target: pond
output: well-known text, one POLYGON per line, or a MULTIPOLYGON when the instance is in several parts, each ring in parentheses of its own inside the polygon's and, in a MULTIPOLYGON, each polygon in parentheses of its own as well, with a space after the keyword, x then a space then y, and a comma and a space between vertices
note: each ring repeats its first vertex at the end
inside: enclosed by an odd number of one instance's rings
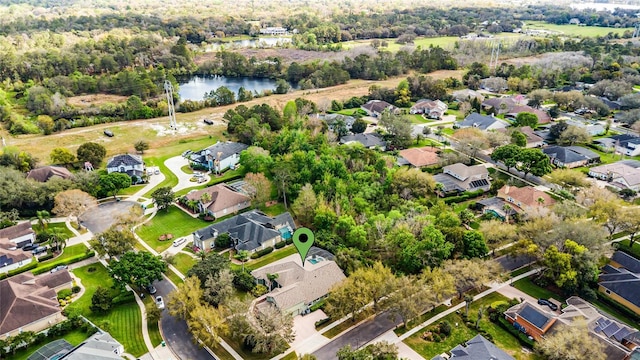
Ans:
POLYGON ((204 99, 204 94, 223 86, 227 87, 237 95, 239 88, 243 87, 247 90, 254 92, 261 93, 265 90, 274 90, 276 87, 276 80, 264 78, 246 77, 203 76, 194 76, 179 82, 179 94, 181 100, 186 100, 199 101, 204 99))
POLYGON ((224 42, 210 44, 205 47, 205 52, 219 51, 223 46, 225 49, 238 48, 254 48, 258 47, 260 48, 281 46, 285 44, 291 43, 292 39, 289 37, 259 37, 261 38, 251 39, 237 40, 228 42, 224 42))

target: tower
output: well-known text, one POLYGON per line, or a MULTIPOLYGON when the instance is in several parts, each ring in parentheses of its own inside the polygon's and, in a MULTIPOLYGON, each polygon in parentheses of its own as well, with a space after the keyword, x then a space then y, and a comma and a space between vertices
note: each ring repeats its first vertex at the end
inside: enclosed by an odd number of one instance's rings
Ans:
POLYGON ((174 130, 177 129, 177 124, 175 115, 175 111, 173 97, 173 87, 170 81, 165 79, 164 83, 164 87, 167 98, 168 111, 170 123, 170 128, 174 130))
POLYGON ((493 69, 497 67, 499 59, 500 49, 501 46, 499 42, 493 42, 492 45, 491 58, 489 64, 489 69, 493 69))

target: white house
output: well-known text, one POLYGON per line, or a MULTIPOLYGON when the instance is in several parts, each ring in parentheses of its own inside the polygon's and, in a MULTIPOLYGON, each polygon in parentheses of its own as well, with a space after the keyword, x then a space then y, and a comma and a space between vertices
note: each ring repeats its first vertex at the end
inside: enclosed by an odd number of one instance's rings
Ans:
POLYGON ((109 159, 107 163, 107 172, 110 173, 116 172, 128 174, 132 179, 132 183, 138 183, 142 181, 142 178, 145 174, 145 169, 144 162, 140 155, 128 154, 120 154, 122 155, 117 155, 109 159))
POLYGON ((411 107, 410 112, 412 114, 423 114, 430 118, 435 119, 440 119, 448 109, 448 105, 438 99, 434 101, 426 99, 422 99, 417 101, 415 105, 411 107))
POLYGON ((288 34, 288 30, 286 28, 282 27, 268 27, 260 29, 260 34, 267 35, 284 35, 288 34))
POLYGON ((223 142, 218 141, 216 144, 197 152, 191 154, 189 157, 191 164, 217 172, 221 172, 230 168, 234 168, 240 162, 240 153, 249 147, 248 145, 231 141, 223 142))
POLYGON ((21 248, 27 245, 31 244, 35 242, 35 234, 29 221, 25 221, 16 225, 2 229, 0 229, 0 241, 4 241, 12 244, 12 247, 16 247, 21 248))

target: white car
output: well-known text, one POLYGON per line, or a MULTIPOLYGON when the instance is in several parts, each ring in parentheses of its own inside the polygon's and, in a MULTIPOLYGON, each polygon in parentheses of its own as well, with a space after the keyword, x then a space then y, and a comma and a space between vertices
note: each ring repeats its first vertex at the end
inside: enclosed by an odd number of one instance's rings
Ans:
POLYGON ((157 307, 161 310, 164 309, 165 306, 164 303, 162 296, 157 296, 155 299, 157 307))
POLYGON ((177 247, 184 243, 185 241, 186 243, 186 238, 183 237, 183 238, 178 239, 173 242, 173 246, 176 247, 177 247))

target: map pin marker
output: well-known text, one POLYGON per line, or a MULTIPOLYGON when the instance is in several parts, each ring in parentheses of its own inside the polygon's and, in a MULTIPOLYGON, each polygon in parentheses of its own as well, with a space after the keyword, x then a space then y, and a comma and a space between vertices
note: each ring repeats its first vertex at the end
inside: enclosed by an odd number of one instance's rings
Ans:
POLYGON ((315 240, 315 236, 311 230, 307 228, 298 228, 293 235, 293 243, 298 251, 301 257, 302 263, 303 268, 304 266, 305 260, 310 249, 312 247, 315 240))

